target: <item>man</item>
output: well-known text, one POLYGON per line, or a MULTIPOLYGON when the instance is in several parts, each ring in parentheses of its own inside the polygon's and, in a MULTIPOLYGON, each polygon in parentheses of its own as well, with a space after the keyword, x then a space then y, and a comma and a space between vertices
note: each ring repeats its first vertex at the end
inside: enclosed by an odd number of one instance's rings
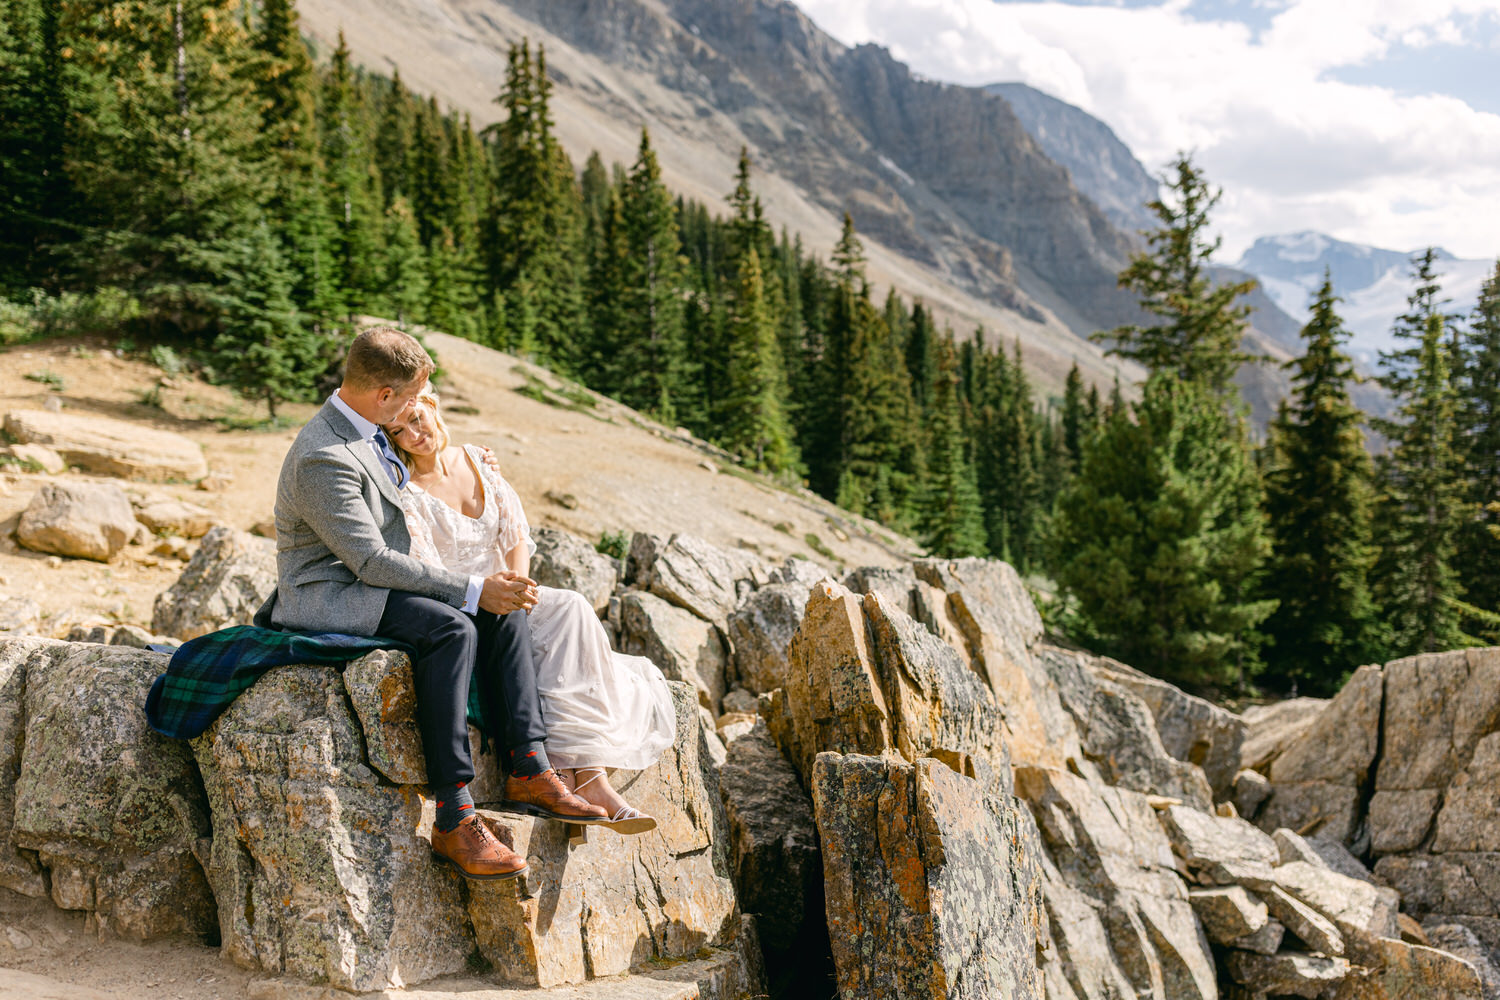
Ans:
POLYGON ((435 368, 425 350, 411 336, 390 327, 373 327, 359 334, 349 349, 342 385, 298 434, 282 465, 275 508, 279 586, 256 616, 256 624, 300 631, 330 631, 390 638, 412 648, 419 724, 430 784, 438 807, 431 840, 434 852, 470 879, 502 879, 521 875, 527 863, 499 842, 475 814, 467 784, 474 777, 466 721, 471 672, 478 672, 479 689, 512 763, 504 794, 509 803, 533 814, 579 823, 607 822, 607 812, 568 792, 547 761, 526 615, 537 599, 535 582, 507 571, 471 578, 428 565, 409 555, 410 538, 398 494, 408 474, 380 426, 405 414, 435 368))

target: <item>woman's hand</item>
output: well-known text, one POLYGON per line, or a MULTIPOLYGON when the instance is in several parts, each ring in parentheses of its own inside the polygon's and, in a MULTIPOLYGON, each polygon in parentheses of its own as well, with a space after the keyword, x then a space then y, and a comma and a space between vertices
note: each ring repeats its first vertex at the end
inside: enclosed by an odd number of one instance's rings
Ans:
POLYGON ((538 595, 536 582, 526 577, 507 570, 502 570, 485 578, 478 603, 481 609, 499 615, 503 615, 518 610, 524 610, 528 612, 536 606, 538 595))

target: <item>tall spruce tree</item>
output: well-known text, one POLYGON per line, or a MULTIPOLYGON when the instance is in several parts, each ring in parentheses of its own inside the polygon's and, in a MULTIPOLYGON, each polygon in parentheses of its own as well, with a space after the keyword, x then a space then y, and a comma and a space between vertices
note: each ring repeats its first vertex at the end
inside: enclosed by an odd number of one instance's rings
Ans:
POLYGON ((1465 646, 1470 640, 1461 630, 1461 587, 1454 564, 1457 538, 1464 516, 1460 458, 1454 441, 1456 396, 1450 375, 1447 327, 1443 313, 1429 311, 1414 371, 1408 371, 1396 354, 1382 356, 1383 374, 1404 387, 1396 419, 1379 424, 1393 444, 1380 463, 1381 494, 1376 521, 1382 547, 1375 570, 1375 595, 1393 631, 1394 650, 1398 656, 1465 646))
POLYGON ((1099 649, 1176 683, 1221 686, 1243 679, 1254 665, 1255 628, 1273 610, 1275 601, 1253 599, 1254 578, 1269 550, 1253 459, 1242 443, 1243 433, 1217 393, 1163 371, 1149 378, 1132 417, 1123 407, 1111 414, 1100 431, 1084 444, 1080 473, 1058 498, 1051 539, 1053 573, 1069 601, 1068 625, 1099 649))
POLYGON ((726 449, 738 454, 752 468, 778 473, 795 470, 799 464, 795 444, 783 405, 782 366, 775 328, 768 310, 761 278, 760 258, 753 245, 746 248, 738 265, 738 283, 729 323, 729 358, 727 388, 723 409, 721 442, 726 449))
POLYGON ((1119 277, 1119 285, 1135 292, 1143 309, 1162 319, 1152 326, 1126 325, 1095 337, 1113 342, 1109 352, 1135 360, 1153 372, 1170 372, 1220 393, 1227 390, 1239 365, 1256 359, 1239 347, 1248 324, 1249 307, 1237 301, 1254 288, 1254 281, 1214 284, 1208 263, 1222 241, 1209 238, 1208 218, 1221 193, 1210 189, 1202 173, 1186 155, 1181 155, 1169 166, 1168 196, 1149 205, 1162 226, 1147 233, 1148 249, 1135 255, 1119 277))
POLYGON ((637 158, 622 189, 621 208, 625 253, 622 263, 620 308, 609 351, 613 382, 621 400, 666 422, 675 421, 682 383, 685 271, 672 196, 661 182, 660 169, 647 131, 643 129, 637 158))
POLYGON ((1483 284, 1464 342, 1463 389, 1458 415, 1457 439, 1461 445, 1467 512, 1459 537, 1456 562, 1467 603, 1489 612, 1500 612, 1500 260, 1493 273, 1483 284))
POLYGON ((963 431, 957 352, 950 337, 942 337, 932 349, 935 361, 926 420, 928 464, 918 523, 923 541, 933 555, 948 558, 985 555, 986 543, 981 505, 974 467, 969 458, 963 431))
POLYGON ((571 162, 554 136, 550 105, 551 83, 547 76, 545 52, 539 47, 534 58, 526 40, 510 49, 505 85, 498 99, 506 115, 493 129, 493 197, 486 226, 490 282, 510 297, 512 317, 529 310, 536 316, 533 338, 538 359, 558 370, 571 373, 579 368, 581 350, 588 339, 583 325, 588 321, 582 284, 587 260, 583 251, 584 213, 571 162))
POLYGON ((68 238, 67 226, 71 219, 70 191, 64 149, 72 90, 62 56, 61 0, 6 0, 0 7, 0 91, 0 203, 0 294, 33 286, 58 286, 52 258, 52 247, 68 238))
POLYGON ((1060 586, 1077 607, 1079 628, 1110 649, 1139 656, 1138 665, 1184 680, 1206 683, 1245 678, 1256 665, 1257 625, 1272 611, 1275 601, 1256 600, 1257 578, 1269 546, 1261 505, 1262 489, 1233 375, 1247 357, 1240 349, 1248 309, 1235 301, 1251 287, 1249 283, 1214 285, 1207 265, 1219 242, 1208 238, 1208 215, 1218 197, 1185 155, 1173 163, 1169 196, 1151 206, 1163 225, 1147 235, 1149 250, 1134 257, 1120 277, 1120 285, 1134 289, 1143 308, 1163 321, 1153 326, 1128 326, 1113 330, 1114 352, 1145 364, 1151 372, 1131 423, 1117 382, 1103 430, 1085 447, 1080 473, 1057 499, 1050 547, 1060 586))
POLYGON ((381 266, 383 250, 383 203, 370 135, 367 131, 362 96, 356 86, 348 48, 341 30, 323 85, 323 98, 320 107, 322 148, 329 203, 333 222, 331 249, 343 282, 343 296, 349 312, 373 310, 386 281, 381 266))
POLYGON ((1355 378, 1352 362, 1341 348, 1349 336, 1337 314, 1331 282, 1326 275, 1301 336, 1305 344, 1305 355, 1285 366, 1294 371, 1292 399, 1277 416, 1270 431, 1271 465, 1266 484, 1266 505, 1272 536, 1272 552, 1264 582, 1264 594, 1280 602, 1262 628, 1271 642, 1265 679, 1279 688, 1325 697, 1337 691, 1349 669, 1381 659, 1386 651, 1367 580, 1376 553, 1371 541, 1372 468, 1361 431, 1362 415, 1350 400, 1348 386, 1355 378))

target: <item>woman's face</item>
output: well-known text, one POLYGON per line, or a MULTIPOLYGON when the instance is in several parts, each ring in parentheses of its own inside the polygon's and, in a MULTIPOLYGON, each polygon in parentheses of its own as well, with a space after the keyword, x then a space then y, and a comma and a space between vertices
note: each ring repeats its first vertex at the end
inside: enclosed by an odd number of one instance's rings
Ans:
POLYGON ((419 402, 394 421, 383 426, 395 446, 415 455, 430 455, 438 451, 439 441, 431 409, 426 404, 419 402))

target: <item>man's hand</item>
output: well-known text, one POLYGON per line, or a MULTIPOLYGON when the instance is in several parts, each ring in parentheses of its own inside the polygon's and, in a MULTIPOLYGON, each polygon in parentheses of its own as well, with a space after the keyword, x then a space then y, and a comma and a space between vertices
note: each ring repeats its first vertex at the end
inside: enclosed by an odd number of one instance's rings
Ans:
POLYGON ((492 449, 487 446, 481 446, 482 453, 485 465, 493 472, 500 473, 500 467, 497 459, 492 449))
POLYGON ((528 612, 536 606, 538 598, 537 585, 535 581, 508 570, 502 570, 484 579, 478 604, 481 609, 499 615, 504 615, 516 610, 524 610, 528 612))

